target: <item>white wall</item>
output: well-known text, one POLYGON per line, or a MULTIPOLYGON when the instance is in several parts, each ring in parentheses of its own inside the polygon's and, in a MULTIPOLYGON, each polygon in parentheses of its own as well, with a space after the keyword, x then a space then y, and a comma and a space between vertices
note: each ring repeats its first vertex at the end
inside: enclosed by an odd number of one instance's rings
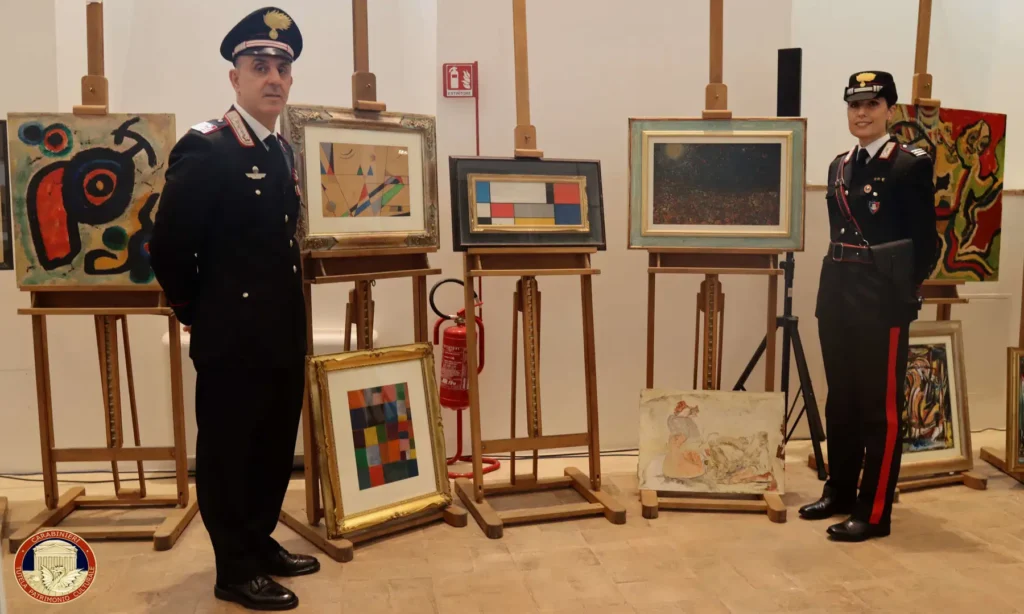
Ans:
MULTIPOLYGON (((644 382, 646 255, 625 250, 627 117, 645 115, 699 116, 707 77, 707 5, 706 1, 648 0, 626 4, 611 0, 529 2, 528 23, 533 121, 546 156, 601 159, 609 249, 597 255, 594 292, 602 446, 607 448, 636 445, 636 401, 644 382)), ((821 184, 828 160, 849 145, 839 92, 851 71, 881 68, 894 72, 904 96, 909 96, 917 2, 866 0, 855 7, 816 0, 728 0, 725 10, 725 80, 729 88, 729 106, 736 116, 775 114, 776 49, 804 47, 804 113, 809 119, 809 180, 821 184)), ((481 155, 511 156, 515 121, 511 6, 507 0, 374 0, 370 14, 371 69, 378 77, 379 97, 393 110, 437 114, 442 251, 431 258, 447 277, 461 274, 461 257, 451 253, 447 156, 474 154, 473 101, 445 99, 440 94, 440 63, 479 60, 482 73, 481 155)), ((215 11, 199 0, 105 0, 106 52, 112 111, 175 112, 179 135, 196 122, 219 116, 232 101, 225 63, 217 55, 221 38, 236 20, 263 2, 219 0, 215 11)), ((1017 63, 1023 49, 1014 34, 1024 28, 1024 7, 1014 0, 988 0, 985 22, 971 1, 943 0, 935 3, 930 64, 936 95, 944 104, 1011 114, 1006 187, 1024 187, 1024 175, 1015 171, 1024 155, 1012 128, 1022 106, 1017 63), (955 37, 953 28, 963 23, 971 35, 955 37)), ((69 111, 79 98, 79 79, 85 71, 84 0, 0 0, 0 35, 25 52, 7 64, 10 86, 0 89, 0 111, 69 111)), ((964 321, 973 428, 1004 427, 1004 346, 1015 343, 1024 250, 1014 238, 1024 223, 1017 211, 1024 197, 1005 198, 1002 278, 997 283, 968 285, 973 303, 953 310, 964 321)), ((38 471, 39 457, 31 336, 28 317, 15 315, 29 298, 16 290, 13 272, 0 274, 0 471, 38 471)), ((585 427, 579 289, 575 278, 540 278, 544 298, 542 379, 545 434, 576 432, 585 427)), ((49 319, 58 446, 88 446, 103 442, 102 416, 91 318, 62 317, 49 319)), ((346 2, 291 0, 280 4, 295 16, 307 39, 304 55, 296 65, 295 103, 349 105, 352 67, 350 9, 346 2)), ((512 280, 491 278, 484 289, 488 352, 481 384, 485 438, 507 436, 512 280)), ((676 276, 659 280, 656 385, 686 387, 692 374, 694 298, 700 280, 676 276)), ((130 321, 145 444, 170 444, 165 325, 161 319, 141 317, 130 321)), ((725 277, 727 312, 723 384, 731 386, 763 334, 766 282, 760 277, 725 277)), ((812 309, 826 225, 821 192, 808 191, 807 251, 798 255, 795 305, 820 404, 826 396, 812 309)), ((384 281, 376 285, 378 345, 406 343, 412 335, 409 281, 384 281)), ((329 332, 342 326, 346 286, 314 290, 315 329, 329 332)), ((458 288, 448 287, 438 297, 445 311, 455 310, 458 288)), ((454 415, 445 409, 449 452, 454 450, 454 415)), ((748 389, 758 389, 764 373, 759 366, 748 389)))

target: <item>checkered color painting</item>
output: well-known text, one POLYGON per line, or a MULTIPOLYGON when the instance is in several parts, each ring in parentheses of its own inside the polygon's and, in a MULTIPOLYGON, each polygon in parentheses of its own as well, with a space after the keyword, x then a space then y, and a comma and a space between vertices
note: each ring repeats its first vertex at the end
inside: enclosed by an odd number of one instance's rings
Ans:
POLYGON ((557 177, 541 176, 517 176, 511 179, 507 176, 476 177, 471 182, 471 195, 475 209, 475 231, 525 231, 533 229, 566 230, 585 229, 586 209, 585 177, 557 177))
POLYGON ((348 397, 359 486, 361 491, 418 476, 418 469, 412 420, 408 403, 408 385, 403 383, 349 391, 348 397))

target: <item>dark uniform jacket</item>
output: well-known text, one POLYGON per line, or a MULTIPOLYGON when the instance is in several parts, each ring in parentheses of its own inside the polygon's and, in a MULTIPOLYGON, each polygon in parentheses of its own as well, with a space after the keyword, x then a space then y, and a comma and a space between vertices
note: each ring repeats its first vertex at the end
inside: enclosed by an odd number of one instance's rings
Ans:
POLYGON ((306 352, 305 309, 299 246, 295 234, 301 203, 291 148, 282 140, 282 148, 266 150, 237 111, 232 108, 223 119, 200 123, 183 136, 172 151, 150 245, 152 268, 180 322, 192 326, 190 356, 196 364, 279 366, 302 360, 306 352))
POLYGON ((817 318, 830 318, 856 325, 894 326, 908 324, 917 318, 920 306, 917 296, 918 287, 930 274, 937 260, 940 242, 936 228, 934 201, 933 162, 924 150, 908 147, 891 138, 863 168, 856 169, 854 151, 839 154, 831 163, 826 197, 829 216, 831 244, 822 265, 816 309, 817 318), (863 246, 865 240, 876 252, 881 244, 911 238, 913 245, 907 255, 909 279, 897 279, 883 271, 885 267, 862 262, 841 261, 860 250, 848 246, 863 246), (844 212, 841 199, 844 195, 855 223, 850 222, 844 212), (838 173, 842 166, 844 188, 839 188, 838 173))

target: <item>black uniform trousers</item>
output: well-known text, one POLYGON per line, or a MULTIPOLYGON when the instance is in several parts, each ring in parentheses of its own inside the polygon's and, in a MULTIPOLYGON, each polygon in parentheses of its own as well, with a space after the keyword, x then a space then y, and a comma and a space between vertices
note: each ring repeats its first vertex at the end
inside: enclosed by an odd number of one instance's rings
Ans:
POLYGON ((882 324, 871 326, 834 317, 823 317, 818 323, 828 390, 825 413, 828 445, 829 477, 827 484, 838 503, 855 503, 853 517, 871 524, 888 526, 901 462, 905 379, 908 357, 909 324, 886 327, 882 324), (860 491, 857 496, 858 477, 863 466, 860 491))
POLYGON ((198 428, 196 467, 197 497, 201 515, 214 547, 218 584, 244 583, 263 572, 263 561, 281 547, 271 536, 276 527, 292 469, 304 392, 304 361, 300 356, 291 365, 266 367, 197 365, 196 411, 198 428))

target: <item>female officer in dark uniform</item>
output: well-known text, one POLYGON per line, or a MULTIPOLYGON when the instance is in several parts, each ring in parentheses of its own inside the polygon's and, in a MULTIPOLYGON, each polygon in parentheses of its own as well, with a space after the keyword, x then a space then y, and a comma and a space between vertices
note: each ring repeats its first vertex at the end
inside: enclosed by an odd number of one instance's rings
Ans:
POLYGON ((900 469, 905 378, 908 355, 908 328, 920 310, 919 286, 931 273, 938 254, 932 161, 924 150, 901 145, 886 130, 898 97, 892 76, 879 70, 854 74, 844 92, 850 131, 859 143, 831 161, 827 194, 831 242, 822 267, 816 310, 828 389, 826 412, 830 477, 819 500, 799 509, 803 519, 825 519, 837 514, 850 514, 847 520, 829 527, 828 533, 834 540, 857 541, 889 534, 893 498, 900 469), (858 496, 858 476, 864 468, 858 496))

